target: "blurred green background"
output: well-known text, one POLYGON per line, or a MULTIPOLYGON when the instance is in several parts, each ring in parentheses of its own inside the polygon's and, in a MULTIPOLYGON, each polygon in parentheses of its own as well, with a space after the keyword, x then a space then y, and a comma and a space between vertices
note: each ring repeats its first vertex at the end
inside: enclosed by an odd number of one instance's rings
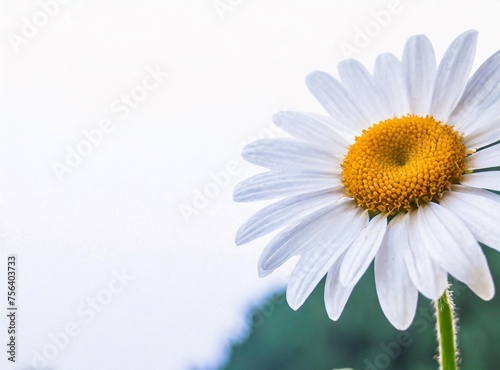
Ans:
MULTIPOLYGON (((416 316, 408 331, 399 331, 394 329, 382 313, 376 294, 372 265, 356 287, 337 323, 327 317, 323 297, 323 281, 298 311, 291 310, 288 306, 283 292, 276 293, 249 311, 248 316, 251 331, 243 342, 233 343, 228 360, 219 370, 330 370, 338 368, 351 368, 355 370, 400 369, 419 370, 437 369, 434 307, 429 300, 420 295, 416 316)), ((500 298, 498 294, 489 302, 483 301, 461 283, 451 280, 459 321, 458 337, 461 363, 459 368, 467 370, 498 370, 500 366, 500 321, 498 317, 500 310, 500 298)), ((497 289, 500 289, 500 253, 483 246, 497 289)))

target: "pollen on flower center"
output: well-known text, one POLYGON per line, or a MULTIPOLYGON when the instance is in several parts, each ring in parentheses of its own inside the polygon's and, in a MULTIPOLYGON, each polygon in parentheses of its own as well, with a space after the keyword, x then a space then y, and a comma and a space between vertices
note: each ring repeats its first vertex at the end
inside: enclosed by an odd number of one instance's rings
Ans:
POLYGON ((459 181, 465 169, 466 148, 462 141, 462 136, 453 127, 437 121, 432 116, 420 117, 415 114, 383 121, 373 125, 362 133, 349 148, 347 154, 342 163, 342 180, 347 196, 354 198, 358 205, 376 213, 382 212, 392 214, 418 207, 424 203, 439 198, 450 185, 459 181))

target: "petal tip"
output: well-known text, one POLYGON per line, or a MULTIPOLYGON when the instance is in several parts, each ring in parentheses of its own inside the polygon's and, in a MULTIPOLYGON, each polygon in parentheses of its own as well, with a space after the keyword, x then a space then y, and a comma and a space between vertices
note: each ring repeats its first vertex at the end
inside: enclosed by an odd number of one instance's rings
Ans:
POLYGON ((326 308, 327 314, 330 319, 337 322, 341 315, 343 310, 336 309, 335 307, 329 307, 327 306, 326 308))
POLYGON ((245 244, 244 235, 240 235, 240 234, 239 230, 235 237, 235 241, 234 239, 236 245, 239 246, 243 244, 245 244))
POLYGON ((260 263, 259 262, 258 270, 258 274, 259 278, 263 278, 267 276, 273 272, 273 270, 268 270, 262 267, 260 263))
POLYGON ((308 74, 305 79, 306 84, 310 90, 313 87, 317 82, 325 77, 331 77, 328 73, 321 71, 317 70, 308 74))
POLYGON ((302 303, 298 302, 293 295, 289 293, 289 289, 287 289, 286 297, 288 305, 292 310, 297 311, 302 305, 302 303))
POLYGON ((494 297, 495 293, 495 289, 493 281, 490 278, 489 280, 483 283, 478 287, 475 288, 474 291, 480 298, 486 301, 490 300, 494 297))
POLYGON ((463 32, 461 36, 470 35, 475 35, 475 37, 477 37, 479 33, 479 31, 475 29, 472 29, 468 30, 464 32, 463 32))
POLYGON ((241 196, 240 184, 237 184, 233 190, 233 200, 237 202, 241 202, 242 197, 241 196))

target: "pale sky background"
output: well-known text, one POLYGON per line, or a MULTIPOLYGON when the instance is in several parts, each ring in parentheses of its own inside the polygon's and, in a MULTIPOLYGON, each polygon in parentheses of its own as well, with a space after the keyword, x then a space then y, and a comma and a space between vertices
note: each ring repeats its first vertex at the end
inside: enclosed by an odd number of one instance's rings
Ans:
POLYGON ((377 54, 388 51, 400 56, 407 37, 425 32, 433 42, 438 59, 455 36, 472 27, 480 31, 475 68, 499 48, 500 0, 467 1, 230 1, 76 0, 54 7, 54 0, 29 1, 7 0, 0 1, 0 293, 1 369, 42 368, 37 353, 45 356, 49 370, 184 370, 192 366, 213 366, 224 359, 230 337, 241 337, 248 307, 285 283, 292 267, 291 263, 264 280, 257 277, 257 259, 269 237, 236 248, 233 236, 240 225, 263 204, 237 204, 232 201, 233 185, 261 169, 244 162, 238 153, 242 145, 258 137, 282 135, 271 124, 272 113, 283 109, 323 112, 305 87, 304 76, 317 69, 336 74, 335 64, 347 56, 341 45, 354 45, 358 30, 373 33, 353 55, 371 69, 377 54), (6 267, 9 254, 17 254, 17 363, 8 363, 5 351, 7 339, 6 267), (88 150, 78 165, 57 176, 53 164, 63 166, 70 151, 88 150), (104 119, 115 128, 89 147, 82 131, 96 130, 104 119), (204 206, 186 222, 179 207, 204 206), (197 192, 209 191, 211 198, 193 205, 197 192), (124 99, 132 93, 135 97, 128 109, 124 99), (225 181, 220 187, 214 183, 214 173, 225 181), (134 276, 121 282, 114 275, 134 276))

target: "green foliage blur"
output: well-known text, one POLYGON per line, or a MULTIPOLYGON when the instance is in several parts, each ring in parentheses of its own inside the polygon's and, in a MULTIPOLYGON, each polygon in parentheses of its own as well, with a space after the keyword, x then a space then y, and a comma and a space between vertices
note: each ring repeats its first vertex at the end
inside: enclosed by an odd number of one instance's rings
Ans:
MULTIPOLYGON (((227 362, 219 370, 327 370, 349 368, 356 370, 400 369, 417 370, 439 369, 436 357, 437 341, 436 343, 434 308, 431 302, 420 294, 416 317, 407 331, 397 331, 383 315, 376 294, 372 265, 358 284, 348 302, 340 319, 336 322, 330 320, 326 313, 323 296, 324 281, 319 285, 298 312, 291 310, 288 306, 283 292, 277 293, 249 312, 250 333, 242 343, 233 343, 227 362)), ((462 284, 452 279, 454 296, 459 320, 458 342, 460 353, 460 368, 466 370, 498 370, 500 366, 500 352, 498 346, 500 342, 500 298, 498 294, 489 302, 483 301, 462 284)), ((484 246, 497 289, 500 289, 500 254, 484 246)))

